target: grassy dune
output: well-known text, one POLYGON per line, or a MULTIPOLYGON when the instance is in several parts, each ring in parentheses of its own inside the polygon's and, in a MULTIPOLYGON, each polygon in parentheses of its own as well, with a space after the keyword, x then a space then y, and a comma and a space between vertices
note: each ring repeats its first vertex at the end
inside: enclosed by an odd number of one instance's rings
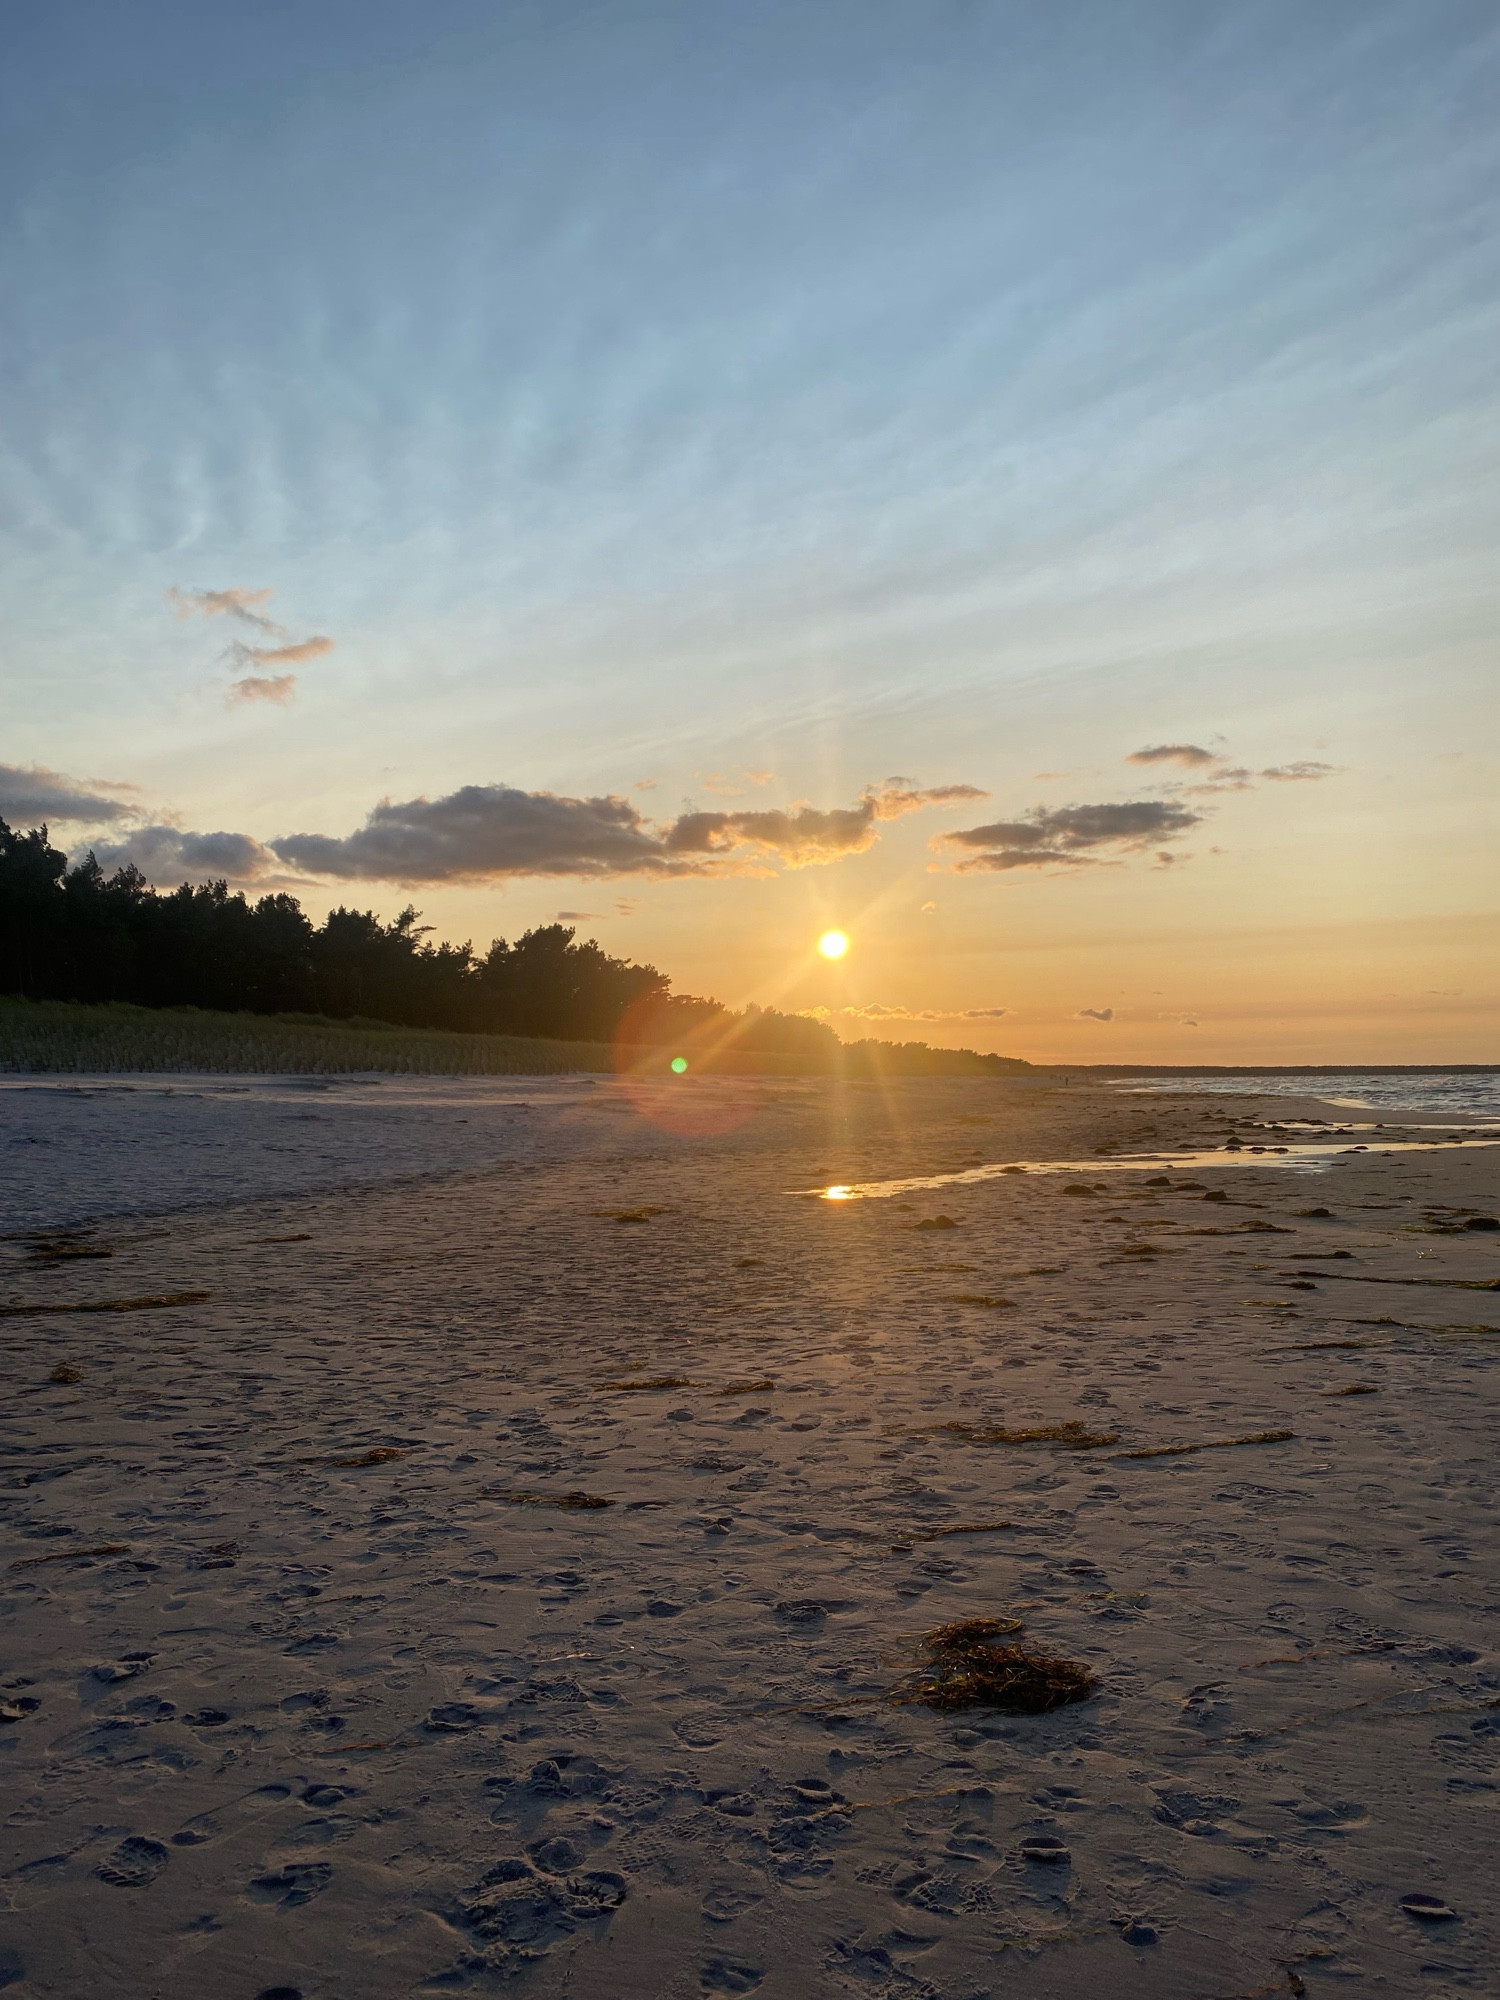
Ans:
POLYGON ((613 1069, 611 1050, 605 1045, 348 1023, 315 1016, 234 1014, 188 1009, 150 1009, 126 1004, 98 1005, 0 999, 0 1071, 107 1073, 169 1072, 342 1074, 365 1071, 425 1075, 536 1075, 613 1069))
MULTIPOLYGON (((0 998, 0 1072, 80 1073, 344 1074, 364 1071, 420 1075, 543 1075, 616 1070, 612 1045, 503 1035, 470 1034, 288 1013, 275 1015, 139 1007, 130 1003, 92 1004, 0 998)), ((632 1067, 650 1071, 680 1052, 689 1057, 694 1074, 811 1076, 841 1073, 846 1077, 1010 1074, 1028 1072, 1028 1063, 966 1050, 932 1050, 921 1044, 856 1043, 825 1056, 801 1053, 765 1053, 737 1046, 710 1026, 688 1032, 671 1048, 638 1050, 632 1067)))

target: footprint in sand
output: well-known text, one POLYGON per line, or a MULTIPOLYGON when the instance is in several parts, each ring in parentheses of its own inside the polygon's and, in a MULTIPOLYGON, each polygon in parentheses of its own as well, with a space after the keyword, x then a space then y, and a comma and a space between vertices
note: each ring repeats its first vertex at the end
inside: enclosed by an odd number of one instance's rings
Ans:
POLYGON ((462 1734, 474 1729, 484 1719, 480 1710, 470 1703, 455 1702, 438 1705, 430 1710, 422 1726, 430 1733, 462 1734))
POLYGON ((704 1895, 700 1907, 702 1916, 707 1921, 718 1924, 730 1923, 760 1902, 762 1898, 758 1892, 721 1884, 704 1895))
POLYGON ((1022 1840, 1019 1850, 1022 1858, 1026 1863, 1057 1867, 1065 1867, 1071 1864, 1071 1853, 1066 1844, 1058 1837, 1045 1835, 1032 1835, 1022 1840))
POLYGON ((169 1858, 168 1848, 160 1841, 140 1836, 130 1836, 121 1842, 96 1871, 98 1878, 111 1886, 126 1888, 145 1888, 152 1885, 165 1867, 169 1858))
POLYGON ((255 1878, 250 1885, 250 1893, 259 1900, 274 1902, 278 1908, 287 1909, 304 1905, 326 1889, 333 1873, 332 1866, 326 1863, 292 1863, 279 1870, 255 1878))
POLYGON ((153 1658, 151 1654, 142 1652, 124 1655, 118 1660, 97 1664, 91 1671, 94 1679, 107 1684, 118 1683, 135 1677, 145 1671, 153 1658))
POLYGON ((1293 1808, 1295 1817, 1308 1826, 1322 1831, 1345 1832, 1368 1824, 1368 1813, 1363 1805, 1346 1801, 1330 1802, 1310 1800, 1293 1808))
POLYGON ((761 1984, 766 1975, 766 1968, 744 1961, 716 1957, 706 1962, 700 1970, 700 1984, 703 1992, 710 1993, 744 1994, 752 1991, 761 1984))
POLYGON ((187 1822, 171 1837, 172 1845, 193 1846, 205 1844, 222 1836, 229 1820, 265 1810, 290 1798, 291 1787, 274 1782, 241 1795, 220 1808, 203 1812, 187 1822))
POLYGON ((1407 1915, 1422 1923, 1444 1923, 1457 1920, 1457 1912, 1439 1897, 1423 1893, 1411 1893, 1400 1898, 1400 1907, 1407 1915))

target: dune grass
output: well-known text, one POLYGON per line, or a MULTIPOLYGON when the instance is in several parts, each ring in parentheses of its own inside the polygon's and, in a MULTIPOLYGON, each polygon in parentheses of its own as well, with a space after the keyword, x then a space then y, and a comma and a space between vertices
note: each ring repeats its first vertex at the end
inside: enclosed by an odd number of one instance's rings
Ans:
POLYGON ((234 1014, 192 1009, 152 1009, 121 1003, 98 1005, 0 999, 0 1071, 33 1073, 118 1074, 148 1073, 291 1074, 535 1075, 610 1071, 612 1053, 605 1045, 473 1034, 338 1021, 317 1016, 234 1014))

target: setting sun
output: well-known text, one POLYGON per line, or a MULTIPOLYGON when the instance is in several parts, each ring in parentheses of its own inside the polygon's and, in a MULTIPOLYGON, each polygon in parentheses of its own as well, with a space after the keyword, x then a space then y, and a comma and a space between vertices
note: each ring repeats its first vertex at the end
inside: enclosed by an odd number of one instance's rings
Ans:
POLYGON ((818 949, 824 957, 833 960, 841 959, 848 950, 849 940, 846 934, 838 930, 830 930, 822 935, 818 944, 818 949))

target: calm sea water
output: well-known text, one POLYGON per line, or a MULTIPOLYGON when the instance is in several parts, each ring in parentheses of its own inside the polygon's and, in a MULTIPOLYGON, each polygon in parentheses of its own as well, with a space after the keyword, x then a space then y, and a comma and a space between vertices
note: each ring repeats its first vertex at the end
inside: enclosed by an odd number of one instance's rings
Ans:
POLYGON ((1500 1069, 1404 1075, 1373 1073, 1352 1069, 1307 1075, 1273 1071, 1220 1077, 1164 1076, 1126 1087, 1176 1090, 1214 1094, 1254 1092, 1297 1097, 1314 1096, 1352 1107, 1366 1107, 1382 1113, 1413 1109, 1444 1114, 1459 1123, 1500 1119, 1500 1069))

